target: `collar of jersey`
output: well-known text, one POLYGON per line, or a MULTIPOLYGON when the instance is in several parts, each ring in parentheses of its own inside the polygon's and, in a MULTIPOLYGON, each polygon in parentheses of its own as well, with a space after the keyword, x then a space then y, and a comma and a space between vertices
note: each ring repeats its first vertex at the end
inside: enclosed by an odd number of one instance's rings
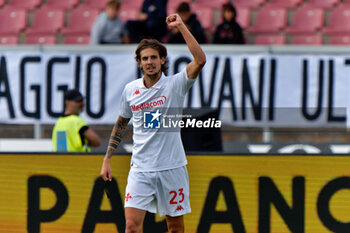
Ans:
POLYGON ((147 89, 156 88, 154 89, 159 89, 161 85, 161 83, 164 78, 164 73, 162 73, 160 78, 154 85, 149 88, 148 88, 145 86, 143 81, 144 77, 144 75, 141 79, 141 88, 147 89))

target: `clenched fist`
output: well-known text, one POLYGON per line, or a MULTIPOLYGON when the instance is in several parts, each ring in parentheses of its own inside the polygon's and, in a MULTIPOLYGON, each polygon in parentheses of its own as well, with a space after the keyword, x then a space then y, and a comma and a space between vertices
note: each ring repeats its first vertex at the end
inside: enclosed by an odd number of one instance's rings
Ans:
POLYGON ((176 27, 182 24, 183 24, 183 22, 181 18, 178 14, 173 14, 169 15, 166 19, 166 23, 168 24, 168 26, 172 27, 176 27))

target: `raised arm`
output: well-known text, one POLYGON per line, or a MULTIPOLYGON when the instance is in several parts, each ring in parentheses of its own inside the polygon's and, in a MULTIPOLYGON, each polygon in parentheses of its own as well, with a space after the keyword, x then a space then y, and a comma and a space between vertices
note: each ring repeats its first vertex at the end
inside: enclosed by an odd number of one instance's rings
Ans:
POLYGON ((166 20, 167 24, 171 27, 175 27, 179 30, 183 37, 194 59, 194 60, 187 65, 186 69, 188 78, 193 79, 195 79, 199 74, 206 62, 206 57, 203 51, 198 43, 194 37, 188 29, 178 14, 173 14, 168 16, 166 20))
POLYGON ((105 181, 108 180, 112 180, 110 161, 111 158, 113 153, 119 145, 121 141, 122 136, 124 133, 130 119, 119 116, 114 126, 110 137, 108 146, 107 151, 104 158, 100 174, 105 181))

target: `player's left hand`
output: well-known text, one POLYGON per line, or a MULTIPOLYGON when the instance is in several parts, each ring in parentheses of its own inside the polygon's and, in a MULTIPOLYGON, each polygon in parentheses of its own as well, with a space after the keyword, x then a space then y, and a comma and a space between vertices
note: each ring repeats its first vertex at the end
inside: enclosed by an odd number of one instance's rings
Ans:
POLYGON ((109 181, 113 180, 112 179, 112 176, 110 163, 109 159, 104 159, 102 165, 100 174, 104 181, 110 180, 109 181))
POLYGON ((168 26, 172 27, 176 27, 180 25, 183 25, 184 24, 181 18, 178 14, 173 14, 169 15, 166 19, 166 23, 168 24, 168 26))

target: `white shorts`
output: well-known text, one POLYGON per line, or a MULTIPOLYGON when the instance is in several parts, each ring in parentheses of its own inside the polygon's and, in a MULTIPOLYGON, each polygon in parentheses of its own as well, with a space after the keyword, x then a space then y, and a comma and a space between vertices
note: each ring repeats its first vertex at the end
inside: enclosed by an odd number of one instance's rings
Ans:
POLYGON ((184 166, 179 168, 161 171, 147 172, 136 171, 131 168, 129 172, 126 189, 124 206, 145 210, 152 213, 156 213, 158 206, 158 212, 159 216, 167 215, 172 217, 176 216, 180 216, 191 212, 189 197, 189 181, 186 166, 184 166))

